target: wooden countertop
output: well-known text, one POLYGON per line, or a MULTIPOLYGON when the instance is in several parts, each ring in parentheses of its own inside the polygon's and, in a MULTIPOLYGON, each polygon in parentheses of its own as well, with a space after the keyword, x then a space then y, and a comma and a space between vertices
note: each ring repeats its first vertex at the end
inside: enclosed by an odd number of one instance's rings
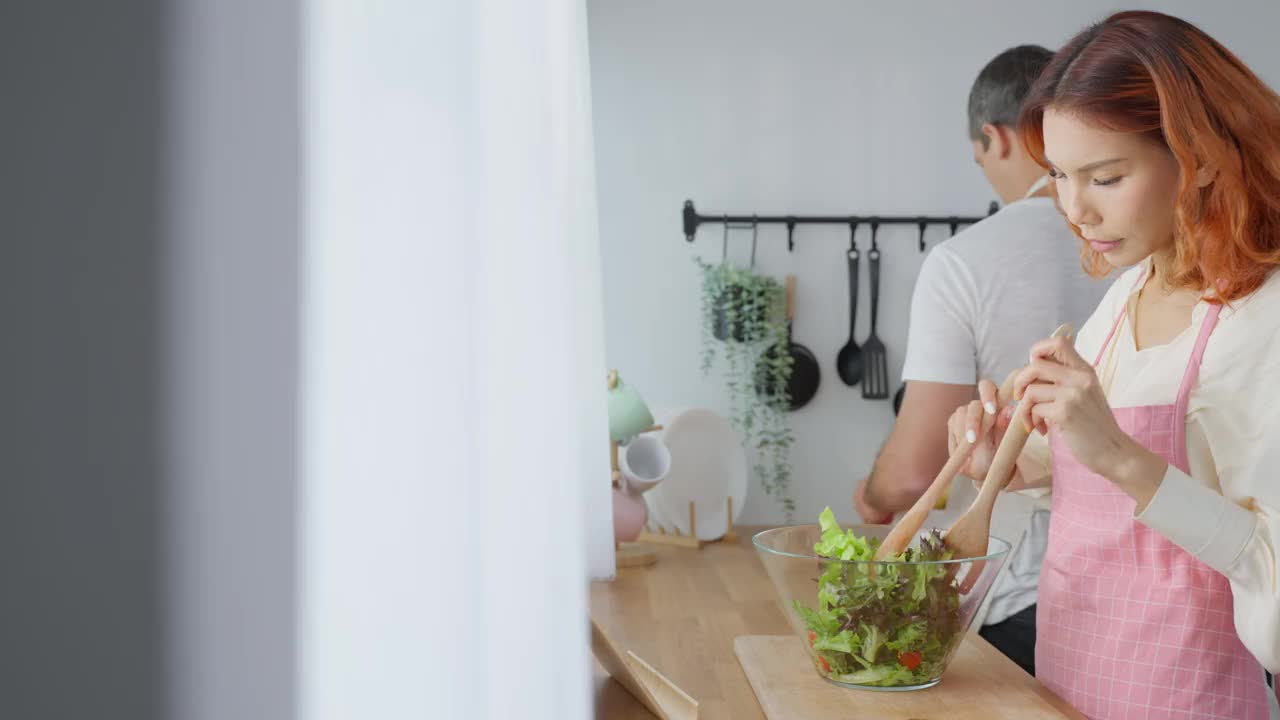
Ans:
MULTIPOLYGON (((620 568, 616 580, 590 584, 590 606, 593 617, 620 646, 637 654, 699 702, 699 720, 748 720, 765 718, 753 691, 734 654, 734 639, 741 635, 785 635, 792 632, 775 599, 774 590, 749 540, 761 528, 741 527, 737 543, 713 542, 697 550, 675 547, 660 547, 658 563, 646 568, 620 568)), ((596 718, 630 720, 654 716, 597 665, 595 683, 596 718)), ((1033 682, 1015 665, 993 650, 999 661, 1008 662, 1008 670, 1033 682)), ((1043 697, 1061 708, 1063 702, 1041 686, 1043 697)), ((970 636, 971 641, 989 647, 976 633, 970 636)))

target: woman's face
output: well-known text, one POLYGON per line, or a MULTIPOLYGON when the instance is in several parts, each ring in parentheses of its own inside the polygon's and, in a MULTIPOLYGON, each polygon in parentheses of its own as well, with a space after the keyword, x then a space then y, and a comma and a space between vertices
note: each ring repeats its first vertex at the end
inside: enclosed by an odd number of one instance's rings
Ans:
POLYGON ((1179 169, 1177 161, 1168 149, 1136 134, 1110 131, 1084 121, 1078 117, 1048 108, 1042 120, 1045 150, 1062 208, 1070 222, 1077 226, 1094 251, 1102 254, 1110 265, 1117 267, 1132 266, 1152 254, 1172 250, 1179 169))

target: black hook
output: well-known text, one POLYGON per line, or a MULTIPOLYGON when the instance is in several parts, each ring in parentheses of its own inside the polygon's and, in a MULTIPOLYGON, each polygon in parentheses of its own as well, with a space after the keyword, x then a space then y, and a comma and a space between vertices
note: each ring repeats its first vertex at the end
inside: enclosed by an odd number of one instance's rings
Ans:
POLYGON ((989 203, 988 212, 988 216, 993 215, 998 212, 1000 208, 998 202, 993 200, 989 203))
POLYGON ((949 224, 951 236, 955 236, 959 222, 955 216, 951 216, 949 219, 949 224))
POLYGON ((859 223, 856 221, 849 221, 850 231, 850 253, 857 253, 856 233, 859 223))
POLYGON ((754 269, 757 243, 757 237, 758 223, 757 216, 753 214, 752 226, 751 224, 752 234, 752 244, 750 264, 749 268, 754 269))
POLYGON ((872 235, 872 251, 878 254, 877 236, 878 228, 880 223, 876 221, 871 221, 872 235))
POLYGON ((788 233, 787 237, 788 251, 793 253, 794 247, 794 242, 793 235, 796 224, 795 216, 788 216, 786 222, 788 233))
POLYGON ((917 220, 919 232, 919 251, 923 253, 926 250, 925 235, 928 222, 922 217, 917 220))

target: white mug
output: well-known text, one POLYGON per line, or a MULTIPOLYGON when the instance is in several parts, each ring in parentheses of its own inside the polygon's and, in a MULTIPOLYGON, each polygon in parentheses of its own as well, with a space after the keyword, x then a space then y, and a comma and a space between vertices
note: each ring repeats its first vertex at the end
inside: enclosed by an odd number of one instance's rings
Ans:
POLYGON ((669 474, 671 463, 670 451, 660 439, 650 434, 638 436, 620 448, 618 461, 622 479, 619 485, 631 495, 639 495, 655 486, 669 474))

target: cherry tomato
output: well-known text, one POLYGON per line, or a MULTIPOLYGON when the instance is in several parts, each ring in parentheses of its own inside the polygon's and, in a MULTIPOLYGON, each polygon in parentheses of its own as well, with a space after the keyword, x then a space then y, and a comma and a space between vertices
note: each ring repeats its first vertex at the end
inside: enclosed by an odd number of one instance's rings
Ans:
POLYGON ((909 670, 914 670, 922 663, 922 657, 920 651, 912 651, 899 654, 898 658, 899 664, 905 667, 909 670))

